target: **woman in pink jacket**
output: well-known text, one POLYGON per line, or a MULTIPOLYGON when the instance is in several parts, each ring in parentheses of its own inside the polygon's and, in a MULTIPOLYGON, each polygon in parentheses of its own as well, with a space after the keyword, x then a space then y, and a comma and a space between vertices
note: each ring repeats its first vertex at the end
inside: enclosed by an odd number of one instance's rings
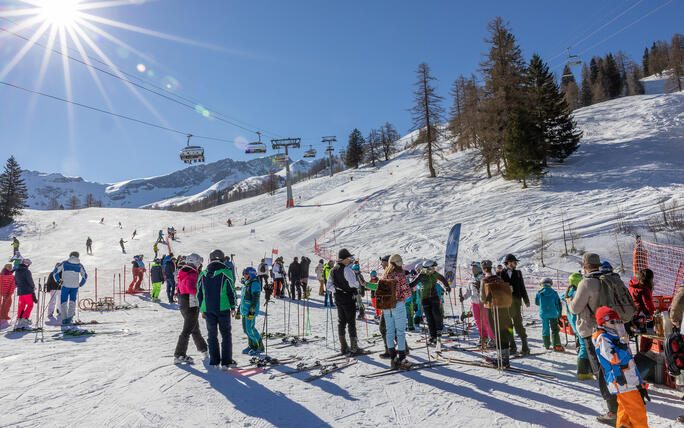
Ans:
POLYGON ((197 289, 196 287, 203 260, 199 255, 193 253, 186 257, 184 266, 181 267, 178 273, 177 283, 179 298, 178 297, 179 308, 184 320, 183 327, 176 346, 174 354, 174 364, 184 363, 193 364, 193 359, 187 355, 187 349, 190 336, 192 336, 194 342, 198 350, 205 358, 208 357, 208 346, 200 331, 198 322, 199 312, 199 303, 196 297, 197 289))
POLYGON ((0 273, 0 322, 10 320, 9 313, 12 303, 12 296, 16 288, 11 264, 6 264, 0 273))

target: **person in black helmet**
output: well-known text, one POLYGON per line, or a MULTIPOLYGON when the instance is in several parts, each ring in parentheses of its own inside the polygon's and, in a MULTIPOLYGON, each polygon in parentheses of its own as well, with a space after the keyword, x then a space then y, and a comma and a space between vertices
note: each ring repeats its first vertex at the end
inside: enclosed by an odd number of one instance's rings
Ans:
MULTIPOLYGON (((521 353, 524 355, 529 355, 530 351, 528 344, 527 337, 522 318, 522 304, 524 300, 526 307, 530 307, 530 303, 521 271, 516 269, 518 260, 512 253, 505 256, 504 264, 504 268, 501 273, 501 279, 510 284, 513 297, 513 301, 510 310, 511 320, 515 330, 522 343, 521 353)), ((517 348, 514 337, 511 333, 510 338, 510 353, 513 354, 517 352, 517 348)))

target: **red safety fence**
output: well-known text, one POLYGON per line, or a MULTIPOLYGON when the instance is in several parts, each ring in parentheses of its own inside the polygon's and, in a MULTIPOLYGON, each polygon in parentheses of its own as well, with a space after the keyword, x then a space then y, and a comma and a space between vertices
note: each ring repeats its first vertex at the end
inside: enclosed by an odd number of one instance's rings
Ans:
POLYGON ((653 294, 663 296, 673 296, 684 281, 684 248, 675 246, 654 243, 637 238, 633 254, 633 273, 635 277, 639 270, 644 268, 648 268, 652 270, 654 274, 654 289, 653 294))

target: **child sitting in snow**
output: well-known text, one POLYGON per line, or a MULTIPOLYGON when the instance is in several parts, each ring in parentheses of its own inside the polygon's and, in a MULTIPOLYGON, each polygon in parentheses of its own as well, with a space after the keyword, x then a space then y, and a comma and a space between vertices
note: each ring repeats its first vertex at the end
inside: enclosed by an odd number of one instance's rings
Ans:
POLYGON ((534 301, 539 307, 539 313, 542 323, 542 335, 544 346, 548 350, 551 345, 551 341, 550 332, 553 336, 553 341, 554 351, 562 352, 564 349, 561 344, 559 332, 558 318, 562 315, 561 302, 557 292, 552 288, 553 282, 551 278, 544 278, 540 283, 542 288, 538 291, 534 301))
POLYGON ((616 427, 648 427, 646 409, 644 403, 645 398, 650 400, 639 373, 629 347, 629 337, 619 316, 615 311, 606 306, 598 307, 596 312, 597 330, 593 333, 592 338, 596 353, 600 362, 609 391, 617 395, 618 407, 616 427))

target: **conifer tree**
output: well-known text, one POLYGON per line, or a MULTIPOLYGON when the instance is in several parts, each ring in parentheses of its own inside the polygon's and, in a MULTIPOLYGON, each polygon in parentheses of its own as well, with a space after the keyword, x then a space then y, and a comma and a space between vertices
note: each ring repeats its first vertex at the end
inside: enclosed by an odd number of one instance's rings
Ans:
POLYGON ((365 141, 360 131, 356 128, 354 128, 349 137, 346 153, 345 159, 345 163, 347 167, 352 167, 357 168, 362 161, 364 152, 365 141))
POLYGON ((367 160, 374 168, 376 165, 376 160, 378 160, 381 150, 381 143, 380 132, 376 129, 371 129, 366 139, 366 151, 367 160))
POLYGON ((680 34, 675 34, 672 38, 671 45, 669 51, 668 66, 670 70, 670 74, 668 80, 668 89, 671 91, 682 91, 682 83, 681 81, 684 76, 684 37, 680 34))
POLYGON ((573 73, 568 65, 566 64, 563 70, 563 74, 561 78, 561 84, 560 89, 563 94, 568 107, 571 111, 577 109, 580 105, 580 92, 573 73))
POLYGON ((580 102, 582 106, 590 106, 592 103, 592 86, 590 74, 590 70, 585 63, 582 69, 582 77, 580 97, 580 102))
POLYGON ((413 124, 411 130, 419 130, 419 136, 414 142, 414 147, 423 147, 423 156, 426 160, 431 177, 436 177, 436 171, 434 165, 434 157, 440 154, 442 148, 438 139, 440 133, 438 126, 443 120, 444 109, 441 105, 442 97, 436 94, 436 89, 431 82, 437 79, 431 75, 429 66, 425 63, 420 63, 416 71, 417 79, 414 85, 416 88, 414 92, 415 105, 410 110, 412 114, 413 124))
POLYGON ((604 85, 608 98, 611 99, 618 97, 621 93, 622 83, 620 73, 615 58, 610 52, 602 63, 602 74, 605 80, 604 85))
POLYGON ((380 127, 380 141, 382 148, 382 153, 386 162, 389 160, 391 155, 395 153, 396 149, 396 143, 400 136, 398 132, 394 126, 390 122, 386 122, 383 126, 380 127))
POLYGON ((23 208, 27 207, 26 201, 28 198, 27 188, 21 176, 21 168, 12 155, 5 164, 4 170, 0 176, 0 228, 9 224, 21 213, 23 208))
POLYGON ((537 178, 543 176, 544 172, 543 159, 543 153, 540 147, 536 142, 540 140, 539 130, 529 118, 525 112, 520 110, 514 110, 505 133, 505 144, 504 149, 508 164, 504 178, 511 180, 518 180, 522 182, 523 188, 527 188, 527 180, 531 178, 537 178))
POLYGON ((649 76, 649 53, 648 48, 645 48, 644 53, 642 57, 642 64, 643 72, 645 76, 649 76))

